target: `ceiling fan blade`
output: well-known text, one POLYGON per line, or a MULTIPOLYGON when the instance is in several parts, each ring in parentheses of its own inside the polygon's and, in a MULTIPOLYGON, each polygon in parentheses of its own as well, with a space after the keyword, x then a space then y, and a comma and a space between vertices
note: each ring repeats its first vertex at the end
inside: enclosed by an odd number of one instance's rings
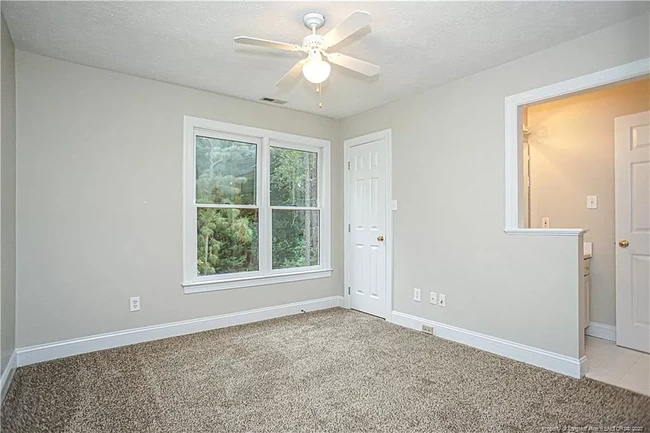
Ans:
POLYGON ((369 12, 359 11, 355 11, 343 21, 327 33, 324 37, 324 44, 328 47, 332 47, 371 23, 371 18, 369 12))
POLYGON ((380 67, 371 63, 352 57, 343 54, 337 53, 329 54, 328 53, 327 57, 330 62, 337 65, 354 71, 367 76, 373 76, 378 75, 380 71, 380 67))
POLYGON ((241 36, 234 38, 234 42, 241 44, 251 45, 283 50, 290 51, 302 51, 302 47, 297 45, 274 41, 264 39, 241 36))
POLYGON ((303 59, 295 64, 276 84, 277 87, 285 88, 289 87, 294 84, 299 75, 302 73, 302 69, 303 65, 307 62, 307 59, 303 59))

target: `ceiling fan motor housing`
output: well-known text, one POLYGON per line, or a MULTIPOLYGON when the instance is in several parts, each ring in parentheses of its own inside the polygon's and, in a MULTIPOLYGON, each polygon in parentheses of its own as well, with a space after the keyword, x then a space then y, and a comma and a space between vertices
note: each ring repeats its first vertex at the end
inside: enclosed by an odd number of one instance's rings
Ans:
POLYGON ((317 34, 313 34, 307 36, 303 38, 302 43, 303 48, 310 50, 314 49, 319 50, 323 47, 323 36, 317 34))

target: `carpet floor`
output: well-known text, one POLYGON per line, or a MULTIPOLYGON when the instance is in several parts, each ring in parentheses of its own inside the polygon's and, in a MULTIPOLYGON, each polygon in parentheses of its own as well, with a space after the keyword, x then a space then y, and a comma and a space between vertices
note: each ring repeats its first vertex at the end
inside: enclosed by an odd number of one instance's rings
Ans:
POLYGON ((340 309, 332 309, 92 353, 18 368, 2 408, 1 432, 104 432, 108 433, 209 432, 544 432, 561 431, 650 431, 650 397, 587 379, 578 380, 398 326, 361 313, 340 309))

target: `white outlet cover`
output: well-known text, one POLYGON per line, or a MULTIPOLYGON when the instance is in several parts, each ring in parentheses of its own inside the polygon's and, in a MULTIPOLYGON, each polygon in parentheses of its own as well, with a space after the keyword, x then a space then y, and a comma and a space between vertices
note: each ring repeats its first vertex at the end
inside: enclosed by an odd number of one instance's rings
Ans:
POLYGON ((587 198, 587 209, 597 209, 598 207, 598 199, 597 195, 588 195, 587 198))
POLYGON ((418 288, 414 288, 413 293, 413 297, 414 301, 420 302, 421 300, 421 290, 418 288))
POLYGON ((140 297, 131 297, 130 300, 130 311, 132 312, 136 311, 140 311, 140 297))

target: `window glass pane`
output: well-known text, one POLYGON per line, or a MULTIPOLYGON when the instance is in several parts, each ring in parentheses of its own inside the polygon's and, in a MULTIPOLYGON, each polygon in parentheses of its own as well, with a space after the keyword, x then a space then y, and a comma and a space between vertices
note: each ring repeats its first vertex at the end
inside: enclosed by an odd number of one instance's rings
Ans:
POLYGON ((258 249, 258 209, 233 209, 197 208, 197 271, 199 276, 250 271, 255 271, 259 270, 258 249))
POLYGON ((308 266, 314 266, 319 264, 319 210, 279 210, 272 210, 272 269, 290 268, 308 266))
POLYGON ((284 206, 317 207, 318 173, 317 169, 318 159, 318 153, 275 147, 270 147, 270 179, 271 183, 270 200, 272 206, 284 206))
POLYGON ((196 203, 203 204, 244 204, 251 205, 256 203, 257 145, 255 144, 196 136, 196 203))

